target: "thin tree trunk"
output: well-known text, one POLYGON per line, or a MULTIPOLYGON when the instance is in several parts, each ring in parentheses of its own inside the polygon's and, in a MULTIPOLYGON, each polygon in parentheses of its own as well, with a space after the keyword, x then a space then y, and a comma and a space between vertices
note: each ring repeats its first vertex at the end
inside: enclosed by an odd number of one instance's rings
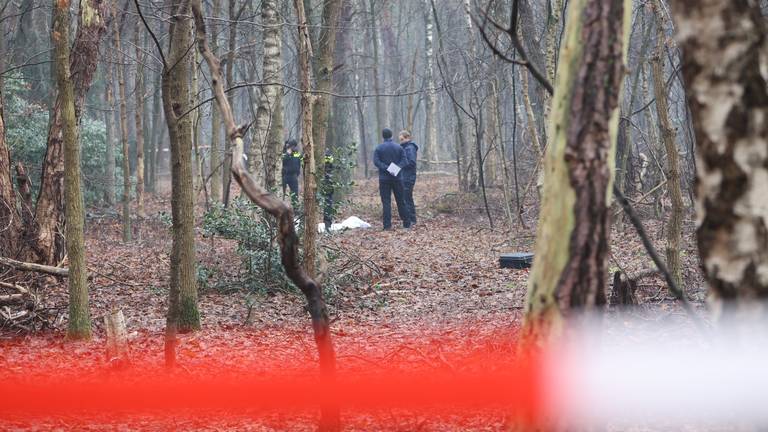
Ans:
POLYGON ((688 29, 680 35, 686 91, 690 104, 698 150, 697 157, 697 173, 698 247, 716 313, 745 313, 755 317, 764 317, 765 299, 768 294, 768 281, 764 276, 768 263, 765 210, 765 192, 768 182, 764 169, 768 161, 765 140, 768 135, 768 126, 764 120, 768 114, 768 96, 764 75, 766 68, 765 47, 768 40, 768 29, 757 3, 744 0, 711 0, 691 1, 677 0, 671 2, 673 15, 679 27, 688 29))
POLYGON ((302 141, 304 155, 303 164, 305 225, 304 230, 304 265, 310 278, 316 278, 316 257, 317 217, 318 213, 317 198, 316 166, 312 132, 313 124, 312 108, 313 104, 311 90, 311 70, 310 59, 313 55, 307 18, 304 13, 304 5, 301 0, 294 0, 299 24, 299 62, 300 80, 302 91, 301 97, 302 141))
MULTIPOLYGON (((558 56, 559 37, 560 23, 564 4, 564 0, 555 0, 551 5, 552 9, 547 21, 546 36, 546 72, 549 83, 555 83, 558 56)), ((546 92, 544 98, 544 117, 548 120, 551 110, 551 97, 546 92)))
POLYGON ((154 152, 152 166, 150 173, 151 178, 152 190, 157 192, 157 182, 158 172, 162 164, 164 151, 164 135, 167 129, 163 123, 163 112, 161 104, 162 100, 162 72, 156 75, 155 86, 156 90, 153 99, 153 110, 152 133, 154 144, 154 152))
POLYGON ((556 336, 561 328, 563 316, 571 316, 571 309, 599 307, 605 303, 605 287, 608 276, 606 263, 609 241, 609 202, 614 164, 612 159, 617 131, 617 114, 631 14, 631 0, 571 0, 567 20, 567 38, 560 54, 561 62, 555 92, 550 128, 552 134, 546 156, 544 192, 536 244, 536 257, 529 284, 525 335, 535 339, 556 336))
MULTIPOLYGON (((190 113, 191 119, 190 125, 191 129, 192 147, 194 151, 193 184, 193 197, 197 197, 199 192, 204 189, 203 155, 200 150, 199 142, 200 134, 200 122, 201 116, 200 109, 196 108, 190 113)), ((190 69, 192 76, 191 80, 190 103, 190 107, 194 107, 198 105, 199 85, 199 78, 197 65, 199 61, 197 51, 193 51, 187 59, 190 63, 190 69)))
POLYGON ((119 107, 122 154, 123 158, 122 163, 123 184, 122 203, 122 238, 123 242, 130 242, 132 238, 131 218, 130 209, 131 182, 127 116, 125 80, 125 65, 126 59, 122 52, 119 20, 117 10, 115 10, 114 27, 114 33, 115 51, 118 56, 117 72, 118 78, 119 97, 120 97, 119 107))
MULTIPOLYGON (((652 26, 648 24, 643 13, 643 34, 639 53, 637 66, 633 72, 629 96, 629 100, 627 110, 627 116, 631 115, 634 109, 635 101, 637 97, 639 85, 643 69, 642 65, 645 63, 645 57, 651 40, 650 35, 652 26)), ((620 130, 623 135, 623 144, 622 148, 616 148, 620 155, 619 165, 617 169, 616 180, 619 190, 627 197, 626 189, 629 154, 631 153, 631 126, 626 122, 621 122, 620 130)), ((623 231, 623 218, 620 218, 618 222, 619 229, 623 231)))
MULTIPOLYGON (((228 86, 234 85, 234 66, 236 45, 237 25, 236 19, 238 15, 236 11, 236 0, 229 0, 228 7, 229 18, 230 22, 229 27, 229 31, 228 50, 226 60, 226 81, 228 86)), ((222 199, 225 206, 229 204, 230 196, 231 178, 230 173, 233 162, 229 139, 225 139, 224 144, 224 161, 222 173, 223 187, 223 195, 222 199)), ((229 96, 231 106, 232 104, 232 96, 229 96)))
POLYGON ((324 171, 324 157, 330 114, 331 103, 330 96, 321 92, 331 92, 333 88, 334 55, 336 43, 336 35, 341 12, 342 0, 325 0, 323 3, 322 20, 317 40, 313 42, 312 47, 315 52, 313 66, 314 79, 318 93, 313 96, 312 121, 312 133, 315 158, 319 170, 324 171))
MULTIPOLYGON (((258 176, 264 178, 267 188, 273 188, 276 183, 276 174, 279 157, 282 148, 279 141, 275 143, 270 136, 278 109, 278 94, 282 92, 281 87, 275 84, 259 88, 258 105, 254 122, 253 137, 249 153, 249 168, 252 172, 259 171, 258 176)), ((261 14, 263 27, 264 53, 262 67, 262 79, 266 82, 282 82, 281 59, 281 26, 277 0, 263 0, 261 6, 261 14)))
POLYGON ((105 188, 104 199, 106 206, 111 207, 115 205, 115 158, 114 125, 113 121, 115 116, 113 90, 113 82, 114 76, 112 66, 112 59, 107 58, 104 62, 105 103, 106 109, 104 116, 106 135, 106 145, 105 188))
POLYGON ((433 15, 429 4, 429 0, 424 0, 425 14, 425 64, 426 74, 425 78, 427 90, 426 94, 425 131, 425 141, 422 149, 422 154, 425 161, 422 166, 423 171, 430 171, 430 162, 437 147, 437 129, 436 127, 437 115, 435 92, 430 89, 435 87, 434 70, 434 54, 433 15))
POLYGON ((380 135, 385 125, 383 101, 380 96, 381 90, 379 72, 379 38, 377 22, 375 12, 375 0, 369 0, 370 28, 370 38, 373 50, 373 67, 372 69, 375 98, 375 104, 376 122, 377 130, 373 132, 374 142, 380 141, 380 135))
MULTIPOLYGON (((1 255, 8 256, 15 258, 20 245, 20 237, 23 227, 20 210, 17 202, 12 180, 10 153, 5 138, 5 124, 3 116, 3 99, 0 95, 0 245, 1 255)), ((0 31, 0 38, 5 37, 0 31)), ((0 86, 0 93, 2 93, 2 86, 0 86)))
POLYGON ((171 16, 176 17, 171 22, 168 33, 170 46, 167 59, 168 64, 163 69, 162 82, 163 104, 169 134, 171 154, 173 243, 171 253, 171 268, 169 298, 169 306, 166 329, 166 362, 173 364, 172 354, 177 331, 185 332, 201 328, 197 302, 197 288, 196 284, 194 230, 194 202, 192 156, 191 116, 182 114, 190 110, 190 63, 186 56, 190 55, 189 48, 191 44, 191 23, 189 3, 185 0, 171 0, 171 16))
POLYGON ((660 129, 667 156, 667 185, 672 205, 671 213, 667 225, 666 264, 677 285, 683 289, 681 272, 680 253, 680 246, 682 231, 683 203, 680 181, 680 174, 677 149, 674 130, 669 121, 666 89, 663 71, 663 60, 662 53, 664 49, 666 37, 664 33, 663 19, 658 0, 655 4, 657 19, 657 50, 651 62, 653 75, 655 98, 660 129))
POLYGON ((75 111, 74 87, 71 78, 69 61, 70 57, 69 36, 70 21, 68 0, 54 1, 54 10, 52 40, 54 47, 56 76, 62 133, 64 149, 65 214, 67 222, 66 227, 66 246, 69 262, 68 286, 69 290, 69 318, 67 336, 74 339, 89 339, 91 335, 91 324, 88 303, 88 294, 84 239, 84 214, 80 180, 80 152, 77 131, 77 117, 75 111))
MULTIPOLYGON (((221 121, 219 109, 215 103, 211 105, 211 147, 209 159, 210 193, 211 200, 215 203, 221 201, 222 195, 222 171, 220 165, 222 160, 221 153, 221 121)), ((213 7, 211 25, 211 32, 212 36, 211 43, 211 48, 215 56, 218 55, 219 47, 219 27, 217 21, 221 15, 221 0, 213 0, 213 7)))
MULTIPOLYGON (((135 91, 136 105, 134 111, 135 116, 136 138, 136 190, 137 216, 141 219, 146 218, 144 206, 145 169, 144 152, 144 128, 142 123, 144 111, 144 94, 145 90, 144 81, 144 73, 143 58, 139 35, 141 22, 137 18, 136 22, 134 36, 134 42, 137 66, 136 65, 135 91)), ((139 238, 142 236, 139 231, 139 238)))

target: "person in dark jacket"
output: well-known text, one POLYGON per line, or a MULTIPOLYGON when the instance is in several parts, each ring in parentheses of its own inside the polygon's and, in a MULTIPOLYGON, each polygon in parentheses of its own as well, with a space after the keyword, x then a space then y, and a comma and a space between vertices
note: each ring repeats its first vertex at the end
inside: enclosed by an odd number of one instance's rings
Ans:
POLYGON ((326 150, 324 161, 324 174, 320 189, 323 202, 323 221, 325 225, 326 231, 330 230, 333 220, 335 210, 334 207, 334 193, 335 187, 334 168, 334 158, 330 151, 331 150, 326 150))
POLYGON ((283 197, 285 194, 287 185, 292 195, 292 200, 297 198, 299 193, 298 184, 298 177, 300 173, 302 157, 298 150, 298 142, 294 139, 288 139, 285 143, 282 159, 282 181, 283 197))
POLYGON ((412 142, 410 131, 404 130, 399 133, 400 144, 405 153, 406 159, 406 163, 402 168, 400 175, 404 190, 404 202, 411 226, 416 224, 416 214, 413 193, 417 175, 417 158, 418 146, 412 142))
POLYGON ((400 168, 406 164, 406 160, 405 153, 401 146, 393 142, 392 137, 393 135, 390 129, 386 128, 382 130, 383 142, 377 146, 374 152, 374 163, 379 172, 379 188, 383 211, 383 227, 386 231, 391 229, 391 195, 394 194, 398 212, 404 228, 410 228, 410 218, 408 217, 403 199, 403 186, 399 177, 400 173, 400 168), (397 174, 391 174, 390 169, 394 170, 397 174))

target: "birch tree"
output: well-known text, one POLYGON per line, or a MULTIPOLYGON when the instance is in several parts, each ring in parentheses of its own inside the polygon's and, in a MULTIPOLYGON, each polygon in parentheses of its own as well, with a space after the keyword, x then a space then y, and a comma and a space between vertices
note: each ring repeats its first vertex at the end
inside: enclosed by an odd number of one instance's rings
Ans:
POLYGON ((764 72, 768 66, 765 54, 768 47, 768 29, 757 3, 745 0, 674 0, 671 6, 678 32, 677 37, 684 54, 682 70, 687 84, 686 91, 690 102, 697 145, 697 195, 696 199, 698 248, 711 295, 718 311, 747 311, 762 307, 752 300, 764 300, 768 295, 768 213, 765 200, 768 189, 768 122, 768 89, 764 72))

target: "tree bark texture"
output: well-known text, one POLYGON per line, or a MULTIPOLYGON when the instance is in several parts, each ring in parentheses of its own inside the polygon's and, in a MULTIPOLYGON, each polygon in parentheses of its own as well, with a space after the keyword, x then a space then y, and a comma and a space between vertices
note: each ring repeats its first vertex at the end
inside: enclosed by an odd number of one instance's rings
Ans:
POLYGON ((666 264, 678 287, 683 287, 681 274, 680 247, 682 233, 683 201, 680 180, 679 156, 675 136, 675 130, 672 126, 669 119, 667 97, 663 68, 663 55, 666 37, 664 33, 661 3, 657 0, 655 6, 657 17, 657 49, 651 62, 654 85, 654 93, 660 130, 667 156, 667 186, 672 206, 671 211, 667 225, 666 264))
POLYGON ((190 110, 190 63, 186 57, 192 55, 189 49, 191 42, 191 24, 189 0, 173 0, 171 7, 171 22, 169 28, 169 47, 167 59, 168 64, 164 67, 162 79, 163 105, 170 139, 172 187, 172 229, 173 241, 171 255, 171 269, 167 326, 167 336, 175 336, 176 331, 184 332, 199 329, 200 321, 196 280, 194 232, 194 189, 193 191, 191 116, 183 114, 190 110))
POLYGON ((426 98, 425 117, 425 141, 422 149, 422 155, 425 160, 421 168, 427 172, 430 168, 429 162, 433 157, 432 153, 436 150, 437 144, 437 122, 436 94, 430 89, 435 87, 434 70, 434 47, 433 16, 429 2, 429 0, 425 0, 424 4, 425 10, 425 78, 427 90, 425 97, 426 98))
MULTIPOLYGON (((222 171, 221 166, 222 161, 221 152, 221 120, 218 108, 215 103, 211 105, 211 148, 209 160, 210 186, 210 197, 213 202, 220 202, 222 197, 222 171)), ((218 56, 219 46, 218 42, 219 36, 217 21, 221 15, 221 0, 213 0, 213 19, 211 23, 211 32, 213 36, 211 42, 211 48, 214 54, 218 56)))
MULTIPOLYGON (((321 92, 331 92, 333 88, 334 55, 336 43, 336 35, 341 13, 342 0, 327 0, 323 2, 322 20, 317 39, 312 44, 312 48, 317 53, 313 58, 313 76, 316 83, 316 91, 321 92)), ((318 93, 313 96, 312 119, 312 135, 314 148, 315 160, 320 162, 321 171, 324 165, 323 158, 326 147, 326 136, 328 131, 331 105, 330 95, 318 93)))
POLYGON ((115 10, 114 27, 114 34, 115 50, 119 59, 117 66, 118 88, 120 100, 119 103, 119 118, 121 138, 122 158, 123 189, 122 194, 122 238, 123 242, 130 242, 132 238, 131 217, 130 205, 131 189, 130 158, 128 136, 127 109, 126 105, 127 101, 125 80, 126 58, 122 50, 119 20, 117 10, 115 10))
POLYGON ((571 310, 592 308, 605 304, 605 287, 608 276, 606 263, 609 233, 609 200, 611 188, 614 151, 618 120, 618 103, 624 68, 623 64, 632 4, 629 0, 578 0, 571 2, 567 19, 567 38, 560 54, 561 62, 555 91, 550 129, 551 139, 545 158, 545 176, 544 193, 536 244, 536 258, 529 284, 526 324, 526 334, 535 338, 555 336, 561 328, 563 318, 571 315, 571 310))
POLYGON ((91 335, 91 324, 88 303, 88 291, 85 258, 84 232, 84 212, 80 181, 80 152, 78 140, 74 88, 71 77, 69 61, 70 57, 69 36, 70 18, 69 13, 70 5, 68 0, 58 0, 54 2, 52 42, 54 46, 56 80, 58 89, 58 98, 64 153, 65 210, 66 224, 66 246, 69 262, 68 286, 69 290, 69 317, 67 335, 73 339, 89 339, 91 335))
POLYGON ((17 201, 12 179, 10 153, 5 138, 5 125, 3 115, 2 99, 0 96, 0 245, 1 255, 15 257, 20 244, 21 232, 23 226, 17 201))
MULTIPOLYGON (((258 176, 263 178, 268 188, 275 186, 276 182, 275 174, 282 148, 280 140, 276 143, 270 139, 270 135, 278 108, 278 94, 283 91, 279 85, 270 85, 259 88, 259 94, 252 142, 249 157, 249 168, 252 172, 259 171, 258 176)), ((264 53, 262 67, 262 81, 267 82, 282 82, 281 57, 281 25, 277 0, 263 0, 261 6, 261 14, 263 27, 264 53)))
POLYGON ((135 87, 134 91, 136 104, 134 110, 136 133, 136 190, 137 216, 141 219, 145 217, 144 201, 145 175, 144 146, 144 126, 142 121, 144 113, 144 94, 145 90, 144 79, 144 68, 143 64, 144 58, 140 41, 140 35, 141 23, 137 18, 136 22, 134 36, 134 42, 136 58, 136 66, 135 87))
POLYGON ((302 140, 302 145, 304 157, 303 162, 305 228, 304 233, 304 264, 309 277, 316 278, 317 227, 318 215, 316 165, 313 138, 313 117, 312 113, 313 105, 311 90, 311 68, 310 59, 313 55, 312 47, 307 18, 304 12, 304 4, 299 0, 294 0, 299 24, 299 45, 298 49, 300 82, 302 90, 301 98, 302 140))
POLYGON ((764 72, 768 66, 765 54, 768 50, 768 30, 757 3, 745 0, 719 0, 683 1, 671 1, 680 44, 684 54, 682 67, 691 108, 698 151, 697 156, 697 235, 698 247, 711 295, 718 309, 731 305, 726 310, 743 311, 758 307, 755 300, 768 298, 768 207, 765 202, 768 191, 768 94, 764 72))
POLYGON ((104 116, 106 135, 106 146, 105 189, 104 200, 106 205, 110 207, 115 206, 115 160, 114 119, 115 113, 114 109, 113 82, 114 77, 111 59, 107 59, 104 63, 104 76, 105 90, 104 94, 106 109, 104 116))

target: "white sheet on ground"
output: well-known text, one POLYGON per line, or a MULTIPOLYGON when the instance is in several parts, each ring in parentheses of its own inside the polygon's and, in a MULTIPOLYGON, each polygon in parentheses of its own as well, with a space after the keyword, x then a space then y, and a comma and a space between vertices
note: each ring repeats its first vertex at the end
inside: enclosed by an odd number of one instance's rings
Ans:
MULTIPOLYGON (((335 223, 330 226, 330 231, 340 231, 346 229, 350 229, 369 228, 372 226, 366 222, 355 216, 351 216, 340 223, 335 223)), ((326 228, 324 223, 318 223, 318 232, 321 233, 325 232, 326 228)))

